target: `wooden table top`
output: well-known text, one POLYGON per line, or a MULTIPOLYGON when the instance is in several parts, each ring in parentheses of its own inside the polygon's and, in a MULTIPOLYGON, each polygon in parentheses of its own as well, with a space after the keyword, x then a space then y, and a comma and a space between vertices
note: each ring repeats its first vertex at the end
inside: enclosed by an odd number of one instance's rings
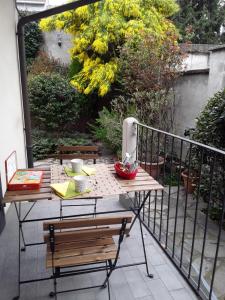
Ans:
MULTIPOLYGON (((96 169, 96 174, 90 176, 91 184, 90 188, 92 192, 81 195, 76 198, 83 199, 102 198, 106 196, 112 196, 124 194, 130 192, 149 191, 162 190, 163 186, 161 185, 155 180, 144 170, 140 166, 136 178, 132 180, 125 180, 117 176, 113 164, 96 164, 91 166, 96 169)), ((70 178, 65 174, 64 170, 64 166, 58 165, 52 165, 51 168, 51 183, 58 183, 66 181, 70 178)), ((59 198, 56 194, 54 198, 59 198)))
POLYGON ((50 166, 48 167, 43 167, 33 168, 30 170, 41 170, 45 173, 43 173, 43 178, 40 189, 34 190, 28 190, 8 191, 6 192, 4 197, 2 201, 4 203, 10 203, 28 201, 47 200, 45 199, 51 200, 52 198, 52 192, 50 186, 51 181, 51 177, 50 166))
MULTIPOLYGON (((161 185, 144 170, 140 166, 136 178, 132 180, 126 180, 118 177, 114 169, 114 164, 96 164, 91 167, 94 167, 96 171, 96 174, 90 176, 91 184, 91 192, 87 194, 81 196, 80 194, 79 199, 85 199, 102 198, 105 196, 112 196, 116 195, 125 194, 129 192, 150 191, 163 190, 163 186, 161 185)), ((7 191, 3 199, 3 203, 10 203, 28 201, 34 201, 58 199, 60 198, 51 191, 50 185, 52 183, 56 183, 60 182, 67 181, 72 178, 66 175, 64 171, 64 166, 58 165, 50 165, 52 166, 46 167, 33 168, 32 170, 44 170, 43 180, 40 189, 36 190, 7 191)))

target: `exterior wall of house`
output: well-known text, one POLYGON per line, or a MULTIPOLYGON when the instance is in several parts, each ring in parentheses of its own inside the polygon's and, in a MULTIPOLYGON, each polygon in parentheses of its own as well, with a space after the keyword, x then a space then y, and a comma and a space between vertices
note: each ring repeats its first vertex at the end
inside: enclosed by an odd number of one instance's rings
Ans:
POLYGON ((209 76, 208 93, 208 97, 212 97, 215 93, 224 88, 225 88, 225 45, 223 48, 219 48, 214 50, 212 50, 210 57, 210 66, 209 64, 210 70, 209 76))
POLYGON ((176 84, 175 91, 176 106, 175 107, 175 130, 176 134, 183 136, 185 129, 191 128, 195 127, 195 120, 200 111, 202 110, 207 101, 208 97, 208 93, 207 89, 208 85, 208 74, 206 73, 204 74, 199 73, 195 74, 191 74, 183 75, 176 84))
POLYGON ((187 71, 191 70, 195 70, 204 69, 209 67, 209 53, 202 53, 196 52, 194 53, 189 53, 189 54, 185 60, 184 63, 185 68, 187 71))
POLYGON ((0 49, 0 88, 1 92, 0 97, 0 171, 2 184, 3 194, 4 195, 6 188, 5 159, 10 155, 12 151, 16 150, 17 153, 18 167, 22 168, 27 166, 26 165, 25 142, 23 128, 23 118, 21 96, 19 70, 17 51, 16 26, 17 18, 14 0, 1 0, 0 18, 1 22, 0 31, 0 36, 2 37, 2 41, 0 49))
POLYGON ((51 56, 57 59, 59 59, 62 64, 69 64, 70 60, 69 50, 71 47, 71 36, 62 32, 52 31, 54 32, 47 32, 43 33, 44 41, 43 50, 45 51, 51 56), (60 47, 58 43, 60 41, 61 41, 61 45, 60 47))
POLYGON ((176 98, 175 127, 176 134, 183 136, 185 129, 195 127, 196 118, 207 103, 208 99, 214 95, 217 92, 225 88, 225 46, 218 46, 213 49, 208 49, 208 52, 198 52, 190 53, 185 62, 187 65, 186 72, 178 82, 175 88, 176 98))

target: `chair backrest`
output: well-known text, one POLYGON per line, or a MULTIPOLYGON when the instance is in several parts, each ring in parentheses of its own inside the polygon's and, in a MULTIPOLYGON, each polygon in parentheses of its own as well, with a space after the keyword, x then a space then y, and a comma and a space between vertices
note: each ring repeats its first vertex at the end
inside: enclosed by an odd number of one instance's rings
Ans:
POLYGON ((79 158, 85 160, 89 159, 93 159, 93 163, 95 164, 96 163, 96 159, 99 158, 99 147, 97 146, 68 146, 60 145, 58 148, 58 157, 60 161, 60 164, 62 164, 63 160, 66 159, 70 160, 72 159, 79 158))
MULTIPOLYGON (((49 231, 54 230, 54 243, 59 244, 76 241, 87 240, 99 238, 104 238, 111 237, 115 235, 119 235, 124 234, 129 232, 129 228, 127 228, 127 224, 130 224, 132 220, 132 215, 128 214, 126 215, 105 217, 88 218, 74 219, 57 221, 43 222, 43 231, 49 231), (123 228, 123 232, 121 232, 121 228, 123 228)), ((51 233, 44 234, 44 240, 46 243, 50 243, 50 237, 51 233)))

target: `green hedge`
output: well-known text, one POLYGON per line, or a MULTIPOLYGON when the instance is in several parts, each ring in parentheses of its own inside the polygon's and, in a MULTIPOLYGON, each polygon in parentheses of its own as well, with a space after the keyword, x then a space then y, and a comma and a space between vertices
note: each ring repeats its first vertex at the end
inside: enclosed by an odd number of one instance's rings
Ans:
POLYGON ((73 131, 79 116, 82 105, 86 101, 86 97, 78 93, 72 88, 67 79, 63 77, 59 74, 44 74, 44 73, 33 77, 29 80, 28 87, 28 91, 31 108, 33 127, 43 130, 54 132, 58 132, 73 131))

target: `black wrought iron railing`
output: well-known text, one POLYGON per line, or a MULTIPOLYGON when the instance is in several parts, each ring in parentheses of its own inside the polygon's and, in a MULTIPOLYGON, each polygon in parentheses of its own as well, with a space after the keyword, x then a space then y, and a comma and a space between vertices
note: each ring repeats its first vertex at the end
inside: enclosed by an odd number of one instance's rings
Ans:
MULTIPOLYGON (((162 193, 151 193, 141 214, 144 223, 152 235, 176 266, 198 295, 203 299, 225 299, 225 287, 224 283, 225 273, 225 209, 224 205, 225 199, 225 152, 176 135, 172 134, 141 124, 137 124, 137 157, 142 167, 163 185, 164 189, 162 193)), ((144 197, 143 192, 138 197, 144 197)))

